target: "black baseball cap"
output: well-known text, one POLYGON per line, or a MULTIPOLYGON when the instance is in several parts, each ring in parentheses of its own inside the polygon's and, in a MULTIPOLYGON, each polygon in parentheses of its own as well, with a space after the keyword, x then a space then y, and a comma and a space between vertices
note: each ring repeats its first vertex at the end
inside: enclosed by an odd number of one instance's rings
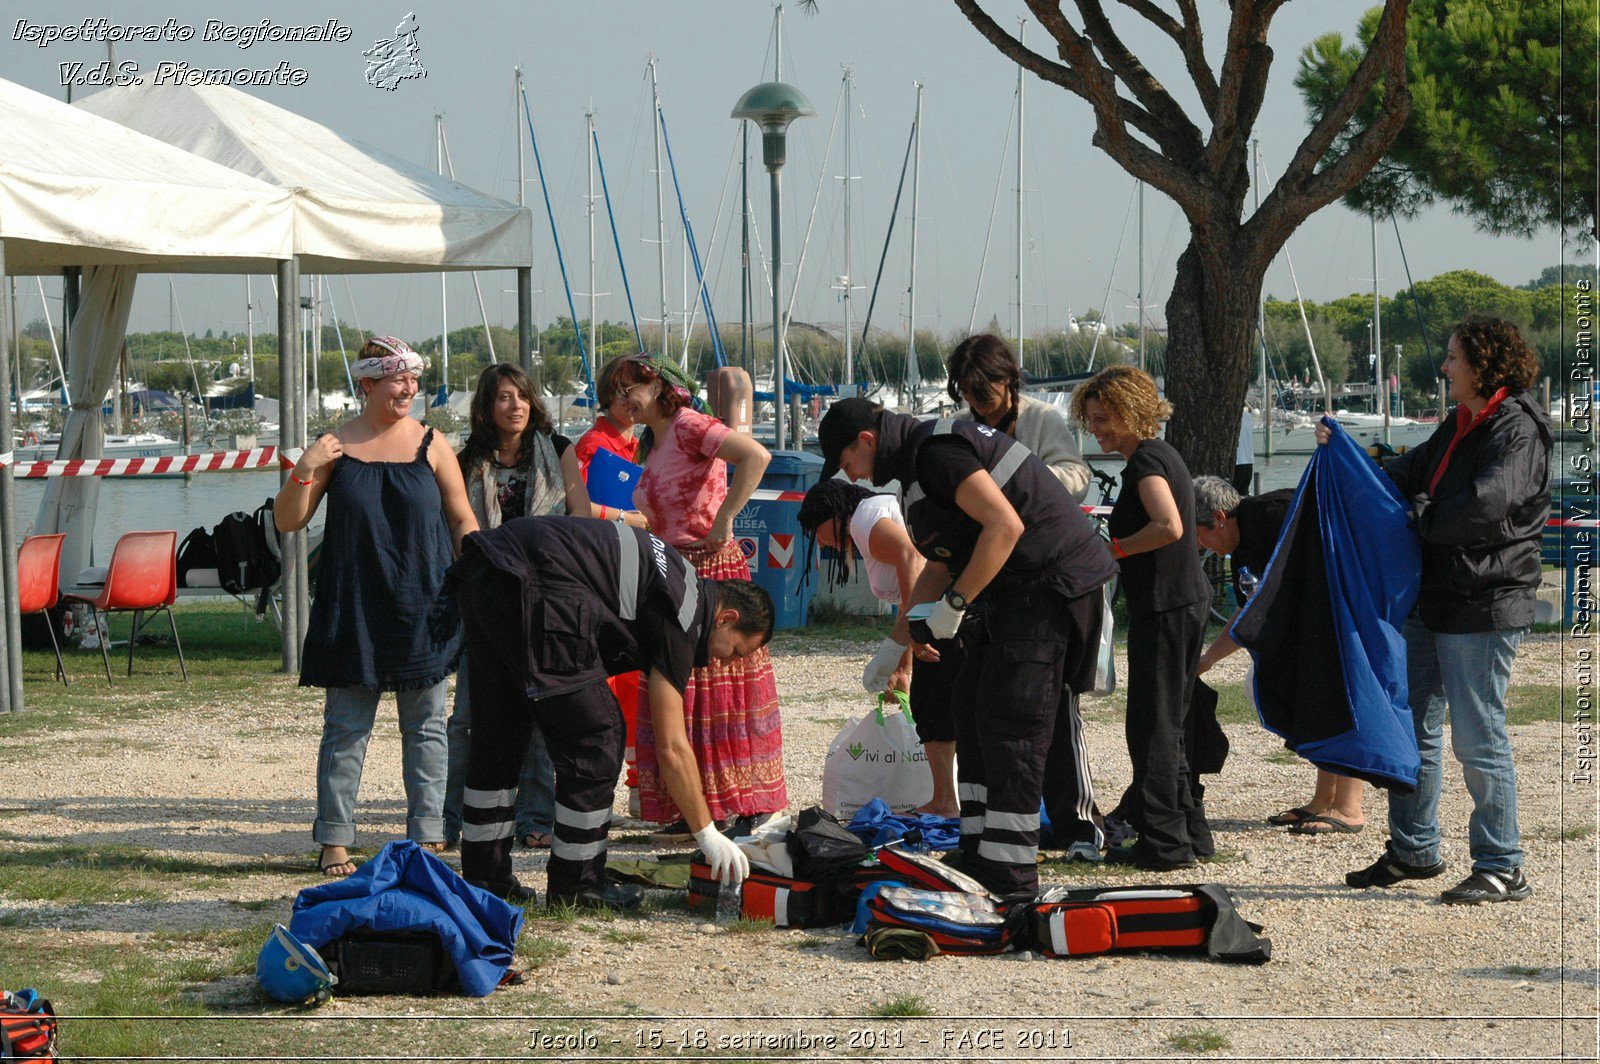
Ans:
POLYGON ((849 398, 833 403, 819 424, 818 437, 824 459, 821 480, 833 478, 839 471, 842 451, 856 441, 862 431, 877 430, 884 407, 863 398, 849 398))

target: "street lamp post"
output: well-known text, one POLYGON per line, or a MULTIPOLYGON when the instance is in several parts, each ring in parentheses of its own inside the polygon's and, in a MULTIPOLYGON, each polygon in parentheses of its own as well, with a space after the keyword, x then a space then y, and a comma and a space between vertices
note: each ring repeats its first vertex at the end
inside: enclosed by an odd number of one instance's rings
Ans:
POLYGON ((786 159, 786 130, 795 118, 814 116, 816 111, 801 90, 782 82, 768 82, 756 86, 743 95, 731 113, 731 118, 752 120, 759 126, 763 135, 763 161, 770 174, 772 305, 774 347, 773 362, 775 408, 775 449, 783 449, 785 432, 785 383, 784 334, 781 306, 781 257, 780 170, 786 159))

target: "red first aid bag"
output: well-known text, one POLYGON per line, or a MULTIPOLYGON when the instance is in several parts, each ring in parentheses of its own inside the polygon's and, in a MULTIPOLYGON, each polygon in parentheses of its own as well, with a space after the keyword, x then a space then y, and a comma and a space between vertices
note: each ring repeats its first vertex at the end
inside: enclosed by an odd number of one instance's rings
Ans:
POLYGON ((57 1039, 57 1020, 49 1001, 38 996, 36 991, 24 990, 13 993, 0 990, 0 1061, 55 1060, 59 1058, 57 1039))

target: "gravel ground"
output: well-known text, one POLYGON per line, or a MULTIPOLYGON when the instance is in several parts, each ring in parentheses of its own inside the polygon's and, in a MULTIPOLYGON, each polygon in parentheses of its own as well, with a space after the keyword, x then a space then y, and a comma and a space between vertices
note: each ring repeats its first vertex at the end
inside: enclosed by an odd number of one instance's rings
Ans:
MULTIPOLYGON (((1595 784, 1573 780, 1577 751, 1572 729, 1552 722, 1514 727, 1521 823, 1534 897, 1520 904, 1461 909, 1438 904, 1437 892, 1466 874, 1467 797, 1456 765, 1448 760, 1442 810, 1448 872, 1414 889, 1357 892, 1343 886, 1344 872, 1369 863, 1382 850, 1385 800, 1370 794, 1368 829, 1356 836, 1303 839, 1266 826, 1263 816, 1309 797, 1311 772, 1259 726, 1229 725, 1233 754, 1206 794, 1221 858, 1195 871, 1140 877, 1151 882, 1221 881, 1234 889, 1243 915, 1266 926, 1275 956, 1265 967, 1230 967, 1193 957, 1128 954, 1056 962, 1026 954, 913 962, 875 962, 841 929, 740 931, 667 910, 640 921, 530 921, 525 932, 563 943, 567 952, 532 971, 527 985, 445 1008, 485 1017, 545 1010, 609 1016, 731 1017, 702 1023, 714 1055, 791 1055, 794 1044, 738 1040, 801 1031, 839 1041, 812 1054, 876 1049, 882 1056, 948 1059, 1140 1058, 1209 1052, 1221 1057, 1417 1059, 1494 1056, 1595 1058, 1597 966, 1595 784), (932 1017, 870 1019, 896 998, 915 997, 932 1017)), ((320 698, 275 678, 236 700, 178 713, 158 709, 107 734, 95 724, 0 739, 0 765, 50 740, 49 773, 0 774, 0 814, 25 815, 30 844, 130 845, 225 865, 262 857, 308 858, 320 698)), ((306 875, 249 875, 170 895, 160 902, 67 906, 0 901, 0 921, 59 928, 73 940, 134 942, 150 931, 224 927, 288 911, 294 892, 317 879, 306 875), (274 900, 283 908, 248 913, 234 903, 274 900)), ((800 810, 819 797, 823 755, 841 720, 868 708, 855 683, 868 647, 786 633, 776 647, 791 806, 800 810)), ((392 714, 379 713, 360 809, 364 853, 404 831, 398 736, 392 714)), ((1129 780, 1117 701, 1085 700, 1087 733, 1098 790, 1114 799, 1129 780)), ((1580 649, 1544 635, 1523 645, 1513 687, 1560 684, 1580 649)), ((603 1039, 585 1055, 632 1053, 645 1020, 586 1021, 603 1039)), ((523 850, 515 860, 523 880, 543 890, 543 855, 523 850)), ((1045 881, 1095 883, 1094 874, 1045 865, 1045 881)), ((621 789, 614 836, 642 838, 643 826, 628 823, 621 789)), ((672 1018, 662 1056, 673 1054, 679 1034, 698 1025, 672 1018)), ((386 1012, 384 1001, 335 1001, 333 1009, 386 1012)), ((1219 683, 1242 678, 1242 654, 1218 669, 1219 683)), ((622 840, 612 852, 644 855, 654 848, 622 840)), ((400 1013, 417 1002, 387 1002, 400 1013)))

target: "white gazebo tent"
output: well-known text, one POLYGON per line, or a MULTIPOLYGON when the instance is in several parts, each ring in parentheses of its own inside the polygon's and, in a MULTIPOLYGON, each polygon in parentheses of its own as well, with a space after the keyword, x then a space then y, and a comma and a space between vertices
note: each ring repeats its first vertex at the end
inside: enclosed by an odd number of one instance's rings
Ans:
MULTIPOLYGON (((286 192, 0 79, 0 276, 88 270, 85 297, 69 325, 70 372, 79 398, 63 435, 63 454, 96 457, 101 446, 100 401, 110 383, 125 330, 137 272, 241 272, 273 269, 293 255, 291 199, 286 192)), ((0 449, 6 457, 0 476, 0 686, 8 710, 23 708, 20 629, 16 558, 18 528, 10 456, 13 441, 10 403, 0 403, 0 449)), ((94 480, 51 486, 58 499, 57 513, 71 524, 93 516, 94 480)), ((0 380, 10 381, 9 326, 0 300, 0 380)))
MULTIPOLYGON (((79 101, 77 106, 205 158, 289 191, 294 198, 295 260, 279 272, 280 336, 295 333, 293 297, 301 270, 311 273, 386 273, 453 270, 516 269, 518 278, 519 362, 531 372, 532 328, 531 305, 532 217, 528 209, 488 196, 428 170, 357 142, 302 116, 228 87, 132 86, 107 89, 79 101)), ((308 597, 304 535, 296 534, 286 545, 284 651, 284 669, 296 669, 305 627, 308 597)), ((280 439, 285 446, 303 446, 306 420, 303 358, 280 358, 282 406, 280 439)))

